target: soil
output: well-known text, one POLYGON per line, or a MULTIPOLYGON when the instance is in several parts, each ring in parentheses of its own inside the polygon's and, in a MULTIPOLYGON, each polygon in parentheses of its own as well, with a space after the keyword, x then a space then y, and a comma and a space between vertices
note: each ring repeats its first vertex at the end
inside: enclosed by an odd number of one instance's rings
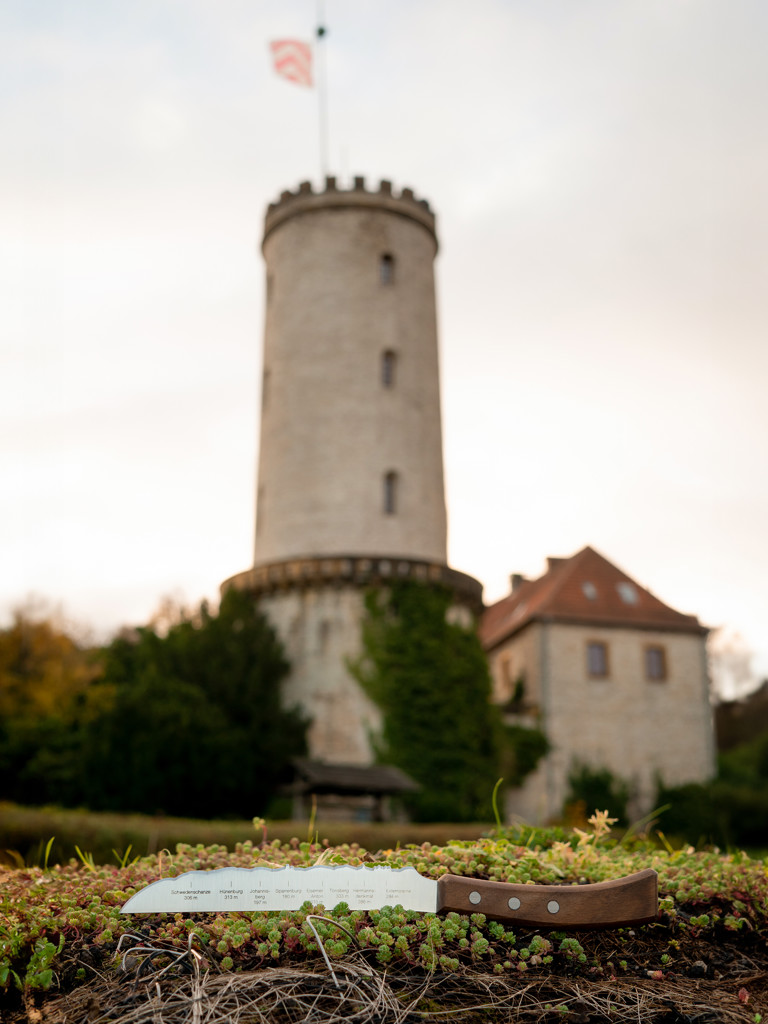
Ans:
POLYGON ((2 1020, 8 1024, 161 1024, 251 1024, 297 1024, 301 1021, 326 1024, 375 1022, 379 1024, 477 1024, 484 1021, 583 1024, 716 1024, 756 1024, 768 1011, 768 945, 755 933, 701 933, 676 929, 662 918, 658 923, 632 930, 581 933, 577 936, 588 962, 554 969, 536 967, 494 975, 469 964, 449 974, 391 967, 385 971, 366 950, 331 964, 331 971, 322 959, 272 967, 245 965, 241 972, 221 971, 218 962, 195 955, 141 962, 139 957, 123 956, 115 970, 115 949, 82 941, 72 944, 55 988, 7 1006, 2 1020), (82 967, 91 980, 64 993, 82 967))

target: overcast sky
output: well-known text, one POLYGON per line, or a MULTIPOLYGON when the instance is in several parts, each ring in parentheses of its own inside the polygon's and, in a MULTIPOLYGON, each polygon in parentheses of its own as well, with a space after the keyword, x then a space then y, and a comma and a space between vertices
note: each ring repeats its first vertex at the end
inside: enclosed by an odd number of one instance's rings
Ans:
MULTIPOLYGON (((589 543, 675 608, 742 634, 758 676, 768 675, 768 118, 768 3, 754 0, 326 0, 330 168, 345 184, 355 173, 412 187, 435 208, 442 247, 437 262, 450 563, 484 581, 487 602, 503 595, 511 571, 539 575, 548 554, 569 555, 589 543)), ((12 607, 34 592, 102 636, 124 624, 145 622, 165 594, 193 603, 217 596, 219 582, 251 565, 264 285, 259 243, 265 204, 306 178, 319 184, 317 93, 278 79, 269 64, 269 40, 312 37, 317 5, 309 0, 7 0, 1 5, 0 230, 0 612, 6 621, 12 607)))

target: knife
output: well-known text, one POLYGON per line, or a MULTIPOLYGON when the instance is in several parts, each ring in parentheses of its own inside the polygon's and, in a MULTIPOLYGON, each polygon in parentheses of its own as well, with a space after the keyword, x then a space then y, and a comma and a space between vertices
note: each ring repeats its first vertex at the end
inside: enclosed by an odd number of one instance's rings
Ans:
POLYGON ((495 920, 540 928, 598 929, 645 923, 655 920, 658 910, 658 885, 656 872, 650 868, 618 879, 591 884, 549 885, 507 883, 447 874, 436 880, 425 878, 412 867, 326 865, 313 867, 245 868, 228 867, 206 871, 198 870, 153 882, 133 895, 122 907, 121 914, 299 910, 306 902, 331 909, 344 902, 351 910, 368 910, 397 905, 420 913, 482 913, 495 920))

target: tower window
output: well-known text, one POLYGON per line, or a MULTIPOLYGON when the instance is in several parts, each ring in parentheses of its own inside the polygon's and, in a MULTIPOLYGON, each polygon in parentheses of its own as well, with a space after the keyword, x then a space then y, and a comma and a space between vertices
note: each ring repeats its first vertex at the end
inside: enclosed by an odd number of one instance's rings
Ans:
POLYGON ((382 353, 381 370, 381 378, 383 387, 389 389, 393 388, 395 384, 395 376, 397 357, 395 352, 391 350, 387 350, 382 353))
POLYGON ((261 533, 263 529, 265 516, 265 489, 264 485, 258 486, 257 497, 256 522, 256 532, 261 533))
POLYGON ((320 620, 318 631, 318 648, 321 653, 326 653, 328 649, 331 632, 331 622, 326 619, 320 620))
POLYGON ((588 675, 592 678, 606 678, 608 675, 608 652, 607 645, 602 642, 589 642, 587 645, 587 667, 588 675))
POLYGON ((645 675, 648 680, 657 681, 664 681, 667 677, 665 648, 658 646, 649 646, 645 648, 645 675))
POLYGON ((389 253, 381 255, 379 267, 381 284, 388 285, 393 283, 394 277, 394 257, 389 253))
POLYGON ((384 500, 383 505, 385 514, 390 515, 395 515, 397 508, 397 493, 398 477, 397 473, 393 471, 388 471, 384 477, 384 500))

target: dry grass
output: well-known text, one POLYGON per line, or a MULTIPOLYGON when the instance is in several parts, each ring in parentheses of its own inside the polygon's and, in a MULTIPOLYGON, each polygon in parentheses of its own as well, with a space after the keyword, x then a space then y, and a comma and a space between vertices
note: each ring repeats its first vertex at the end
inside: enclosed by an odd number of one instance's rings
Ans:
POLYGON ((559 1021, 575 1024, 606 1022, 613 1024, 746 1024, 754 1021, 754 1010, 741 1003, 730 985, 722 986, 719 982, 679 978, 662 984, 643 978, 603 981, 553 977, 522 979, 467 972, 446 975, 411 972, 382 973, 354 960, 334 965, 335 978, 326 970, 274 968, 242 973, 212 973, 196 962, 183 977, 142 978, 128 972, 118 981, 99 981, 62 997, 46 1000, 39 1009, 29 1005, 8 1024, 41 1021, 45 1024, 258 1024, 342 1024, 437 1024, 444 1021, 466 1024, 492 1021, 538 1024, 559 1021))

